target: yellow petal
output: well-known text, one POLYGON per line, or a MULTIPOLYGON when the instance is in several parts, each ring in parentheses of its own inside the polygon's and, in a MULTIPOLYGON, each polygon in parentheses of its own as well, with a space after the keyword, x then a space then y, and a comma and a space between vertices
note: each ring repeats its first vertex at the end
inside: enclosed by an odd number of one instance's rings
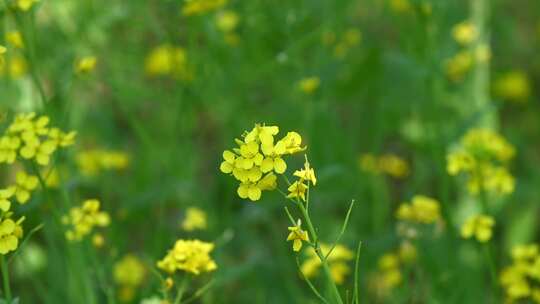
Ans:
POLYGON ((302 246, 302 241, 299 239, 295 239, 293 242, 293 250, 296 252, 300 251, 300 250, 302 246))
POLYGON ((279 174, 283 174, 286 170, 287 166, 285 162, 282 158, 275 158, 274 161, 274 168, 275 172, 279 174))
POLYGON ((255 186, 251 186, 248 191, 248 195, 250 200, 255 201, 259 200, 261 196, 261 189, 255 186))

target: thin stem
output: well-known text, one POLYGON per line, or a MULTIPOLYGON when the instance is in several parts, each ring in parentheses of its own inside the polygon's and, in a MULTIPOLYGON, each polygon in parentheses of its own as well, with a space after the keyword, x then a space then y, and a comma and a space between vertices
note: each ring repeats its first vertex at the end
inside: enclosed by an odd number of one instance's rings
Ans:
POLYGON ((303 204, 299 201, 296 201, 297 205, 301 212, 306 222, 309 232, 312 236, 314 249, 322 264, 324 272, 328 280, 328 282, 334 295, 337 304, 344 304, 340 294, 338 289, 332 277, 331 272, 326 259, 321 250, 320 246, 318 242, 318 237, 316 231, 306 210, 303 204))
POLYGON ((345 218, 339 235, 338 236, 338 237, 327 254, 326 253, 325 259, 329 259, 328 258, 335 248, 339 242, 345 231, 348 224, 348 223, 352 209, 354 205, 355 200, 352 200, 345 218))
POLYGON ((354 289, 352 301, 352 304, 359 304, 360 301, 359 296, 359 277, 358 279, 359 273, 359 265, 360 253, 362 245, 363 244, 360 240, 357 248, 355 264, 354 277, 354 289))
POLYGON ((174 304, 180 304, 187 285, 188 277, 189 276, 185 275, 180 286, 179 286, 176 297, 174 301, 174 304))
POLYGON ((298 257, 296 259, 297 266, 302 277, 306 282, 315 295, 324 303, 328 304, 328 302, 320 293, 315 287, 312 283, 304 274, 301 270, 301 268, 298 257))
POLYGON ((9 275, 8 264, 7 266, 6 260, 4 255, 1 255, 1 269, 3 281, 3 287, 5 295, 5 300, 6 298, 7 303, 11 303, 12 296, 11 293, 9 275))

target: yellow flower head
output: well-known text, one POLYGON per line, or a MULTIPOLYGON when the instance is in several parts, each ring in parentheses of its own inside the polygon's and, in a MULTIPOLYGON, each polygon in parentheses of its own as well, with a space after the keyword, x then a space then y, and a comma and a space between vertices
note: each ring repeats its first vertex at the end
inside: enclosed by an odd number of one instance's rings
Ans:
POLYGON ((0 189, 0 210, 3 212, 7 212, 10 210, 11 204, 11 197, 15 194, 16 190, 16 188, 12 186, 5 189, 0 189))
POLYGON ((532 302, 537 303, 540 295, 538 287, 536 287, 540 281, 540 259, 538 245, 534 244, 527 244, 525 245, 518 245, 512 248, 512 264, 504 268, 500 274, 499 279, 505 294, 506 300, 510 303, 521 301, 526 302, 532 302), (529 299, 533 301, 526 301, 529 299))
POLYGON ((313 77, 307 77, 303 79, 298 82, 298 86, 299 90, 306 94, 313 94, 318 88, 320 84, 320 78, 316 76, 311 76, 313 77))
POLYGON ((182 9, 182 14, 186 16, 197 15, 203 14, 207 12, 215 10, 224 6, 227 4, 227 0, 186 0, 184 5, 182 9))
POLYGON ((23 11, 27 11, 31 9, 34 4, 39 2, 41 0, 16 0, 17 7, 21 10, 23 11))
POLYGON ((452 81, 457 82, 461 81, 464 77, 471 69, 473 67, 474 61, 473 55, 468 51, 464 50, 459 52, 452 57, 445 61, 445 69, 447 77, 452 81))
POLYGON ((15 221, 10 218, 11 214, 9 213, 4 213, 0 220, 0 254, 5 255, 10 252, 16 250, 19 244, 19 240, 23 237, 23 230, 21 225, 24 220, 23 216, 19 220, 15 221))
POLYGON ((219 30, 225 33, 229 33, 234 31, 236 28, 239 22, 239 17, 237 13, 231 10, 226 10, 217 14, 216 19, 216 25, 219 30))
POLYGON ((210 272, 217 269, 217 265, 213 259, 209 255, 214 248, 214 244, 205 242, 198 240, 183 240, 181 239, 176 242, 174 246, 163 259, 157 262, 157 267, 168 273, 172 274, 178 271, 183 271, 197 275, 198 275, 204 272, 210 272))
POLYGON ((95 69, 97 62, 97 58, 94 56, 87 56, 77 60, 75 63, 74 69, 77 74, 86 74, 91 72, 95 69))
POLYGON ((436 222, 440 220, 440 209, 439 202, 434 199, 421 195, 417 195, 412 198, 412 203, 402 203, 398 209, 396 215, 397 218, 401 220, 423 224, 431 224, 436 222))
POLYGON ((16 173, 16 178, 15 195, 18 202, 22 204, 26 203, 30 198, 32 191, 37 188, 39 181, 36 176, 26 174, 23 170, 16 173))
POLYGON ((70 241, 80 241, 85 237, 90 234, 95 227, 107 227, 110 223, 110 217, 108 213, 100 210, 100 202, 94 198, 83 202, 82 207, 74 207, 69 210, 69 213, 62 217, 62 223, 68 227, 68 229, 65 233, 66 239, 70 241))
POLYGON ((477 215, 471 217, 467 219, 461 228, 461 236, 466 239, 474 237, 480 242, 484 243, 490 240, 492 236, 492 229, 495 224, 495 220, 491 216, 483 215, 477 215))
POLYGON ((10 31, 5 34, 5 38, 7 42, 8 42, 16 48, 22 49, 23 47, 24 49, 24 44, 21 33, 18 31, 10 31))
POLYGON ((243 139, 234 140, 239 147, 223 151, 223 161, 220 166, 221 172, 231 175, 240 182, 237 192, 241 198, 248 198, 252 201, 256 201, 260 199, 263 190, 274 190, 276 186, 276 178, 275 174, 282 174, 286 171, 287 167, 284 157, 289 154, 293 154, 305 150, 305 147, 301 147, 301 138, 299 134, 295 132, 288 132, 286 136, 276 142, 274 137, 280 132, 278 126, 268 126, 257 124, 252 130, 243 134, 243 139))
POLYGON ((478 39, 478 32, 475 26, 469 21, 464 21, 457 24, 453 27, 452 31, 452 35, 455 40, 460 44, 464 46, 468 45, 472 43, 478 39))
POLYGON ((516 102, 526 102, 531 95, 532 87, 531 83, 529 78, 525 72, 520 70, 515 70, 506 73, 498 77, 495 81, 493 88, 494 94, 499 97, 506 100, 516 102))
POLYGON ((303 201, 307 200, 305 195, 308 188, 308 186, 301 180, 299 180, 294 182, 288 187, 289 194, 286 196, 289 198, 297 199, 301 199, 303 201))
POLYGON ((15 54, 10 59, 3 68, 0 61, 0 76, 8 75, 12 79, 18 79, 26 75, 28 68, 26 61, 22 56, 15 54))
POLYGON ((377 156, 368 153, 360 155, 359 160, 359 166, 361 170, 372 173, 377 174, 386 174, 392 177, 397 178, 404 178, 408 176, 410 171, 408 163, 402 158, 394 154, 387 153, 377 157, 377 156))
POLYGON ((398 13, 406 13, 411 12, 413 8, 409 0, 390 0, 389 5, 390 3, 390 9, 395 12, 398 13))
POLYGON ((164 44, 154 48, 145 59, 145 72, 150 76, 164 76, 166 75, 178 78, 178 79, 188 81, 192 79, 192 73, 188 66, 188 59, 186 50, 181 47, 173 46, 168 44, 164 44))
POLYGON ((307 231, 302 230, 301 225, 301 221, 299 218, 295 226, 289 227, 287 228, 290 232, 287 238, 287 241, 293 241, 293 251, 297 252, 301 250, 303 241, 308 242, 309 242, 309 237, 307 231))
POLYGON ((113 269, 113 277, 116 284, 123 286, 136 287, 140 286, 145 278, 146 272, 144 265, 136 256, 131 254, 127 254, 114 264, 113 269))
POLYGON ((115 170, 119 171, 127 168, 130 162, 129 155, 123 151, 104 149, 87 149, 76 154, 76 161, 79 171, 86 176, 96 176, 102 171, 108 171, 115 170))
POLYGON ((298 170, 293 173, 294 176, 298 177, 303 181, 308 181, 312 183, 310 184, 316 185, 317 182, 315 174, 314 169, 310 167, 310 165, 306 157, 306 160, 304 164, 304 169, 298 170))
POLYGON ((187 208, 185 217, 181 225, 183 229, 187 231, 202 230, 207 228, 207 217, 205 212, 201 209, 195 207, 187 208))

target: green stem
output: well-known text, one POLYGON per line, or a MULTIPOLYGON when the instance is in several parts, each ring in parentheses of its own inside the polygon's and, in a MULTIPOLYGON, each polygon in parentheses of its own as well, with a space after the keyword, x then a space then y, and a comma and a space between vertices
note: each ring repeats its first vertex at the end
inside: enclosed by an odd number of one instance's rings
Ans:
POLYGON ((11 303, 12 296, 11 293, 9 277, 9 272, 7 263, 4 255, 1 255, 1 269, 3 281, 3 286, 5 295, 5 299, 7 303, 11 303))
POLYGON ((314 249, 322 264, 324 272, 327 278, 333 294, 337 304, 344 304, 342 299, 339 291, 332 277, 330 269, 327 261, 322 251, 318 242, 318 237, 315 229, 313 225, 306 209, 300 201, 296 201, 297 205, 299 208, 304 218, 308 228, 310 235, 311 235, 314 249))
POLYGON ((176 297, 174 301, 174 304, 180 304, 187 285, 188 278, 187 274, 183 279, 182 282, 177 291, 177 293, 176 297))

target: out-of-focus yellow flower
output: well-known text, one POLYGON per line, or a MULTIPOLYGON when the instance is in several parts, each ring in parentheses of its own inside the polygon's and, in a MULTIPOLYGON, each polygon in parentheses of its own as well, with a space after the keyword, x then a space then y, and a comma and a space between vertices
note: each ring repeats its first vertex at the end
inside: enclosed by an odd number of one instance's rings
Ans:
MULTIPOLYGON (((327 260, 332 278, 337 284, 343 284, 347 275, 350 273, 350 267, 346 264, 354 258, 354 253, 343 245, 337 243, 327 260)), ((307 259, 302 264, 300 268, 301 271, 305 277, 310 278, 315 277, 318 273, 322 264, 314 249, 310 246, 309 250, 305 251, 307 255, 307 259)), ((321 252, 325 256, 330 252, 331 246, 324 244, 320 244, 321 252)))
POLYGON ((37 188, 39 181, 36 176, 26 174, 24 171, 18 171, 16 175, 15 195, 19 203, 24 204, 30 199, 31 193, 33 190, 37 188))
POLYGON ((334 47, 334 56, 337 58, 343 58, 346 56, 350 49, 359 44, 361 41, 362 36, 360 30, 354 28, 350 28, 344 32, 341 38, 334 47))
POLYGON ((4 213, 0 219, 0 255, 5 255, 10 252, 16 250, 19 244, 19 240, 21 239, 23 235, 22 222, 24 221, 24 217, 21 217, 19 220, 15 221, 10 218, 11 214, 9 213, 4 213))
POLYGON ((98 149, 87 149, 76 154, 76 161, 78 168, 83 175, 88 176, 96 176, 102 171, 118 170, 117 171, 123 170, 128 167, 130 161, 127 153, 118 150, 98 149))
POLYGON ((491 216, 483 215, 477 215, 471 217, 467 219, 461 228, 461 236, 466 239, 474 237, 480 242, 484 243, 490 240, 492 236, 492 229, 495 224, 495 220, 491 216))
POLYGON ((298 82, 298 89, 304 93, 307 94, 312 94, 319 88, 320 82, 320 78, 316 76, 311 76, 313 77, 307 77, 303 79, 298 82))
POLYGON ((286 136, 276 142, 274 138, 279 132, 278 126, 268 126, 257 124, 252 130, 243 134, 243 140, 237 139, 235 141, 238 147, 223 152, 224 161, 220 165, 220 171, 226 174, 230 174, 240 182, 237 192, 241 198, 248 198, 252 201, 256 201, 260 199, 263 190, 274 190, 276 186, 276 174, 283 174, 287 167, 286 163, 283 158, 288 154, 293 154, 305 150, 305 147, 301 147, 302 138, 297 132, 288 132, 286 136))
POLYGON ((472 128, 461 138, 461 143, 465 150, 477 155, 485 155, 488 157, 492 157, 501 162, 506 162, 512 159, 515 155, 515 148, 504 138, 491 129, 481 128, 472 128))
POLYGON ((239 23, 240 19, 238 15, 235 11, 229 10, 225 10, 221 12, 219 12, 216 16, 216 20, 215 20, 217 28, 221 31, 227 33, 233 32, 235 30, 239 23))
POLYGON ((87 56, 79 59, 75 61, 74 70, 77 74, 86 74, 92 72, 95 68, 97 64, 97 58, 94 56, 87 56))
MULTIPOLYGON (((127 254, 114 264, 113 269, 113 277, 116 284, 123 288, 135 289, 140 286, 143 282, 145 278, 146 274, 146 270, 143 263, 136 256, 131 254, 127 254)), ((123 300, 126 301, 130 301, 133 297, 124 297, 123 300)))
POLYGON ((289 195, 288 193, 287 198, 297 199, 301 199, 303 201, 307 200, 306 199, 305 195, 308 188, 308 187, 303 181, 299 180, 294 182, 288 187, 289 195))
POLYGON ((315 186, 317 182, 314 169, 310 166, 310 163, 306 160, 304 164, 304 168, 300 170, 296 170, 293 174, 295 176, 300 178, 301 180, 310 182, 311 184, 315 186))
POLYGON ((518 245, 512 248, 512 264, 504 268, 501 272, 499 277, 500 283, 504 289, 506 301, 510 303, 521 301, 527 302, 528 299, 534 300, 532 302, 538 303, 539 290, 537 286, 540 282, 540 258, 537 244, 528 244, 526 245, 518 245))
POLYGON ((287 241, 293 241, 293 251, 297 252, 301 250, 302 246, 302 242, 309 242, 309 237, 307 231, 301 229, 301 221, 299 218, 295 226, 287 227, 290 232, 287 238, 287 241))
POLYGON ((1 45, 0 46, 0 70, 2 70, 5 63, 5 60, 4 55, 7 51, 6 47, 5 47, 1 45))
POLYGON ((400 261, 404 264, 409 264, 415 261, 417 257, 417 250, 415 246, 410 242, 408 241, 403 241, 400 246, 398 253, 400 261))
POLYGON ((5 34, 5 37, 6 41, 15 47, 20 49, 24 48, 24 44, 21 33, 19 31, 13 30, 15 31, 10 31, 5 34))
POLYGON ((184 48, 170 45, 168 43, 154 48, 145 59, 145 72, 150 76, 162 76, 166 75, 179 78, 181 80, 190 81, 194 76, 188 66, 187 52, 184 48))
POLYGON ((107 227, 110 223, 110 217, 108 213, 100 210, 100 202, 94 198, 83 202, 82 207, 74 207, 70 209, 68 214, 62 217, 62 223, 69 227, 65 234, 67 240, 72 241, 81 241, 86 236, 90 234, 95 227, 107 227))
POLYGON ((16 0, 17 7, 21 10, 23 11, 27 11, 31 9, 33 5, 39 2, 41 0, 16 0))
POLYGON ((413 8, 409 0, 389 0, 389 5, 391 10, 397 13, 406 13, 411 12, 413 8))
POLYGON ((437 200, 421 195, 415 195, 412 199, 412 203, 402 203, 397 210, 396 217, 401 220, 423 224, 431 224, 436 222, 441 219, 439 202, 437 200))
POLYGON ((176 241, 174 246, 166 255, 163 259, 157 262, 157 267, 166 272, 172 274, 178 271, 184 271, 196 275, 198 275, 204 272, 210 272, 217 269, 217 265, 213 259, 209 255, 214 248, 214 244, 197 240, 183 240, 181 239, 176 241))
POLYGON ((92 236, 92 244, 97 248, 102 248, 105 244, 105 239, 103 235, 99 233, 97 233, 92 236))
POLYGON ((452 81, 457 82, 461 81, 464 77, 471 69, 473 67, 474 61, 473 55, 468 50, 464 50, 459 52, 452 57, 445 61, 444 65, 447 77, 452 81))
POLYGON ((207 228, 207 217, 205 212, 201 209, 195 207, 187 208, 185 217, 181 225, 183 229, 187 231, 202 230, 207 228))
POLYGON ((7 212, 10 210, 11 206, 11 199, 15 193, 16 188, 12 186, 5 189, 0 189, 0 210, 3 212, 7 212))
POLYGON ((498 77, 495 82, 493 86, 493 90, 495 95, 501 98, 509 101, 518 102, 523 102, 527 101, 531 94, 531 84, 529 78, 525 72, 520 70, 515 70, 506 73, 498 77))
POLYGON ((452 31, 452 35, 456 42, 464 46, 469 45, 478 39, 479 34, 474 24, 469 21, 464 21, 457 24, 453 27, 452 31))
POLYGON ((406 178, 409 174, 409 166, 407 162, 400 157, 394 154, 384 154, 378 157, 372 154, 362 154, 359 158, 359 165, 362 171, 378 174, 386 174, 395 178, 406 178))
POLYGON ((228 1, 226 0, 187 0, 182 8, 182 14, 185 16, 198 15, 206 13, 217 9, 222 7, 226 5, 228 1))

